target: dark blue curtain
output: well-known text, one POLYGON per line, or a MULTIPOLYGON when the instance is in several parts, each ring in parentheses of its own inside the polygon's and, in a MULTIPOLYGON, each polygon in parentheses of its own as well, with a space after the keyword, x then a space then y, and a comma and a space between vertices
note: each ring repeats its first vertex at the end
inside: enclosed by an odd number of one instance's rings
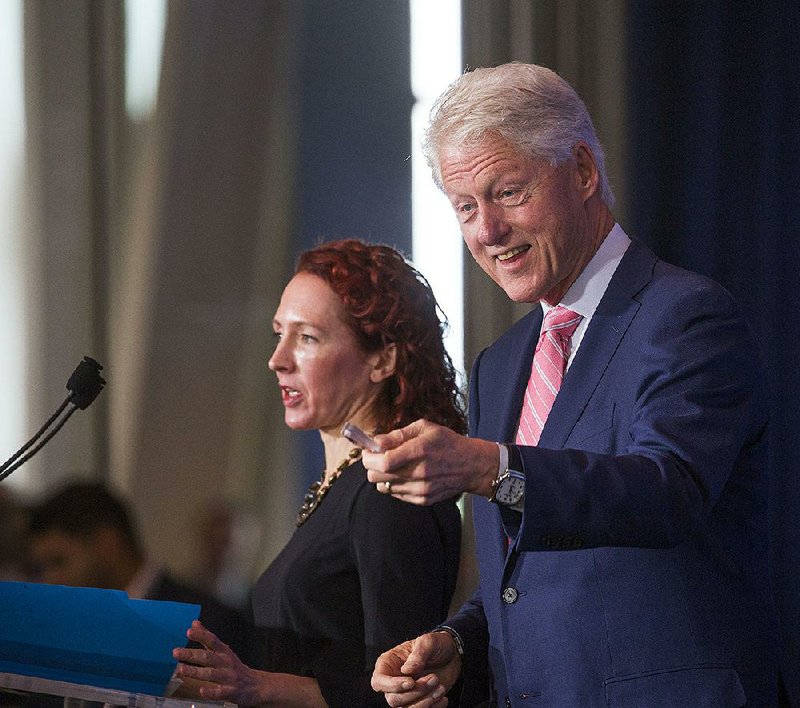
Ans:
POLYGON ((797 167, 800 160, 800 4, 795 0, 749 2, 725 0, 666 2, 630 2, 629 44, 631 140, 631 232, 648 242, 664 259, 706 274, 725 285, 743 305, 761 341, 773 399, 771 480, 774 586, 786 647, 784 675, 795 705, 800 705, 800 447, 797 442, 800 425, 800 345, 800 193, 797 167))
MULTIPOLYGON (((410 115, 413 99, 410 83, 410 11, 408 3, 391 0, 371 0, 367 3, 350 0, 304 0, 294 5, 296 59, 298 166, 295 196, 295 254, 320 242, 349 237, 392 245, 407 255, 411 255, 411 136, 410 115)), ((315 430, 294 435, 302 490, 318 478, 324 466, 321 443, 315 430)))

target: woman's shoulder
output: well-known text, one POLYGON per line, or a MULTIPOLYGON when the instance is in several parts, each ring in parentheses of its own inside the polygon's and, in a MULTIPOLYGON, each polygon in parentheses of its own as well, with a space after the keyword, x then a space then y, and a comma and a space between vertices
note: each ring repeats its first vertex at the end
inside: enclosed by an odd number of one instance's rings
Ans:
POLYGON ((405 532, 420 525, 437 527, 440 532, 451 531, 455 533, 460 531, 461 521, 460 512, 455 498, 427 506, 413 504, 379 491, 376 486, 368 481, 365 469, 360 462, 348 471, 347 485, 350 489, 350 504, 348 515, 350 522, 358 528, 368 524, 372 528, 380 527, 405 532))

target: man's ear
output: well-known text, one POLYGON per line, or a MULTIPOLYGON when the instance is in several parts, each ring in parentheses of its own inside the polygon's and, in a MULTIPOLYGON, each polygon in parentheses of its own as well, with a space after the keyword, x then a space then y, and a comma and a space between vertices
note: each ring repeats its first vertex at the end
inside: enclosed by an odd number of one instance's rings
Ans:
POLYGON ((577 168, 577 174, 579 182, 578 186, 583 196, 584 202, 597 192, 599 181, 599 175, 593 154, 587 143, 580 141, 575 145, 574 152, 577 168))
POLYGON ((375 383, 380 383, 395 374, 397 354, 397 348, 395 343, 389 343, 373 355, 373 366, 370 375, 371 381, 375 383))

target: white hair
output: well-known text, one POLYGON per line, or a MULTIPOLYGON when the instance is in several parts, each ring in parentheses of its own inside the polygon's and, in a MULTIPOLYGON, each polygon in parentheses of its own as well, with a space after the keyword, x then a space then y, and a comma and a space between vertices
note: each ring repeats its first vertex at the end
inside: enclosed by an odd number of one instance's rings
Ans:
POLYGON ((474 147, 489 135, 499 136, 532 158, 544 159, 555 166, 573 157, 574 146, 581 140, 587 144, 594 158, 599 174, 601 199, 609 207, 613 206, 614 197, 606 174, 604 154, 586 107, 573 88, 553 71, 542 66, 514 62, 491 68, 479 68, 462 75, 439 97, 433 107, 423 146, 423 151, 437 185, 442 188, 440 157, 445 148, 474 147))

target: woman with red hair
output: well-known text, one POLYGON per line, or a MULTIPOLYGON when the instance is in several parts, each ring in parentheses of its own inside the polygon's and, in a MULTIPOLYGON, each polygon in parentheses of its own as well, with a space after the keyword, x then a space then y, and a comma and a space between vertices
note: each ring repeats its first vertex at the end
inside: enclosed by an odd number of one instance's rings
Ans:
POLYGON ((321 479, 312 485, 298 514, 295 534, 255 585, 252 606, 259 639, 257 669, 246 666, 231 650, 197 622, 187 636, 203 645, 205 649, 176 649, 177 676, 203 682, 198 691, 202 698, 230 700, 241 706, 385 706, 383 696, 372 691, 369 678, 376 658, 385 650, 436 625, 445 618, 455 585, 460 547, 460 517, 453 499, 426 508, 404 503, 368 482, 358 448, 341 435, 343 425, 348 421, 373 434, 398 428, 424 417, 464 434, 466 428, 462 400, 454 368, 441 340, 445 324, 428 282, 394 249, 353 240, 326 243, 303 253, 272 320, 277 343, 268 365, 277 375, 288 426, 295 430, 318 429, 323 443, 326 463, 321 479))

